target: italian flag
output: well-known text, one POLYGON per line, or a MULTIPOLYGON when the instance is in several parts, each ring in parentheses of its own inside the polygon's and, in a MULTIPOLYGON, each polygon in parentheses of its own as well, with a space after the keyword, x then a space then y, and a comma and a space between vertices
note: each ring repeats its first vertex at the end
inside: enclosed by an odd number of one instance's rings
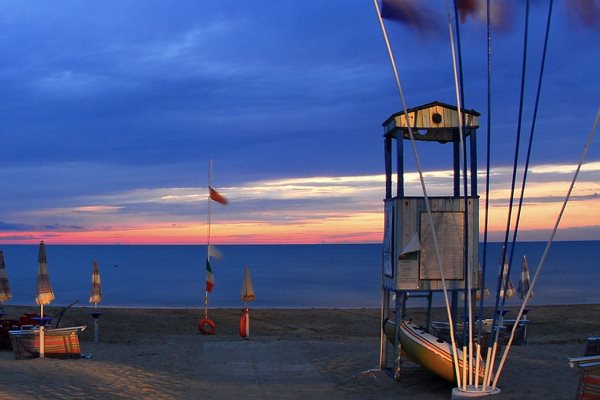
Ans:
POLYGON ((207 292, 211 292, 215 284, 214 276, 212 272, 211 266, 209 261, 207 258, 206 265, 206 290, 207 292))

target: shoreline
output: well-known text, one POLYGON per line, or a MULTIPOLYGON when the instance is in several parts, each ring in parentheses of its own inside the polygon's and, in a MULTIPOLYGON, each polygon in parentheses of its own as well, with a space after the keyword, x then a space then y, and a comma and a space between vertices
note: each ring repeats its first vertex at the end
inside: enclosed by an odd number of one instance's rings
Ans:
MULTIPOLYGON (((255 306, 249 303, 248 308, 256 310, 374 310, 379 311, 380 307, 358 307, 354 306, 346 307, 322 306, 255 306)), ((204 311, 204 305, 190 306, 164 306, 120 305, 99 305, 98 309, 154 310, 188 310, 192 311, 197 310, 204 311)), ((594 306, 600 304, 596 301, 588 302, 559 303, 549 304, 528 304, 526 308, 569 307, 581 307, 594 306)), ((33 306, 29 304, 7 304, 5 303, 1 305, 6 309, 30 309, 34 313, 36 308, 39 310, 39 306, 33 306)), ((239 310, 245 306, 241 304, 238 306, 228 306, 208 307, 212 310, 239 310)), ((44 307, 51 310, 61 310, 70 304, 53 304, 44 307)), ((79 304, 73 305, 68 309, 94 309, 93 305, 85 304, 79 304)), ((406 309, 419 313, 424 311, 425 307, 418 305, 414 306, 408 305, 406 309)), ((518 310, 521 304, 509 304, 504 307, 510 310, 518 310)), ((445 309, 444 305, 433 305, 431 309, 445 309)), ((488 305, 483 308, 488 311, 493 308, 493 305, 488 305)), ((478 305, 473 309, 478 310, 478 305)))
MULTIPOLYGON (((378 309, 250 309, 251 324, 249 341, 239 338, 240 308, 209 309, 209 316, 217 325, 217 335, 200 335, 196 326, 204 314, 204 309, 98 308, 103 313, 99 320, 99 343, 94 343, 93 307, 73 307, 64 312, 60 326, 87 325, 87 329, 79 335, 82 353, 91 354, 91 359, 69 360, 48 359, 16 360, 12 351, 0 350, 0 372, 5 383, 0 387, 0 397, 10 399, 65 398, 118 399, 131 398, 184 399, 197 398, 201 392, 215 398, 273 399, 286 398, 371 399, 396 398, 449 399, 453 386, 410 361, 403 362, 400 382, 395 382, 386 371, 378 371, 380 314, 378 309)), ((528 345, 513 346, 499 384, 501 392, 496 399, 546 398, 569 399, 574 398, 579 374, 568 366, 568 357, 582 356, 587 337, 600 335, 600 304, 580 306, 561 305, 532 307, 528 319, 528 345)), ((24 312, 36 312, 37 306, 5 306, 6 318, 14 318, 24 312)), ((409 316, 419 323, 424 317, 424 309, 409 310, 409 316)), ((441 320, 446 310, 435 307, 432 318, 441 320)), ((62 307, 47 306, 48 315, 56 317, 62 307)), ((512 315, 517 311, 508 306, 512 315)))

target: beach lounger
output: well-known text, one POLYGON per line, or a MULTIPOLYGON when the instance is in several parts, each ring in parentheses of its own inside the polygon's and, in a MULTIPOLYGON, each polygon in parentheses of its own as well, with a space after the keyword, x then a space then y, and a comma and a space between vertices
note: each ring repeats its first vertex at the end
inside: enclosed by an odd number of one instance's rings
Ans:
MULTIPOLYGON (((78 336, 78 332, 85 330, 86 326, 79 326, 75 327, 70 327, 44 330, 44 337, 45 344, 44 349, 45 357, 64 358, 81 358, 81 353, 78 336)), ((9 331, 12 346, 16 359, 25 359, 39 357, 39 346, 40 344, 39 329, 25 329, 9 331)))

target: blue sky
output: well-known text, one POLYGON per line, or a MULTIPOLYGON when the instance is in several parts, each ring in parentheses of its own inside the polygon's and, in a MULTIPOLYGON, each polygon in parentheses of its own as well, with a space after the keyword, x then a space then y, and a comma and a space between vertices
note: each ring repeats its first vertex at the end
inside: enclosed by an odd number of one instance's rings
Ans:
MULTIPOLYGON (((207 160, 214 160, 214 184, 233 201, 227 209, 216 209, 216 220, 224 222, 225 242, 302 241, 372 241, 381 236, 383 146, 381 122, 401 108, 373 3, 365 0, 280 1, 126 1, 0 2, 0 83, 2 123, 0 241, 20 243, 43 239, 61 242, 104 242, 108 231, 114 233, 109 242, 161 241, 161 234, 201 242, 205 231, 207 160), (284 235, 287 223, 294 235, 284 235), (345 232, 338 232, 338 225, 347 225, 345 232)), ((532 165, 560 166, 538 178, 546 183, 563 182, 569 166, 577 162, 599 105, 599 28, 585 27, 569 16, 562 0, 556 2, 532 165)), ((455 104, 451 55, 445 24, 439 37, 427 37, 405 26, 389 21, 387 25, 410 108, 436 100, 455 104)), ((521 68, 523 10, 514 9, 508 29, 493 34, 493 165, 499 169, 512 164, 521 68)), ((486 49, 485 26, 471 21, 461 26, 465 71, 465 106, 482 112, 479 146, 483 152, 486 118, 486 49)), ((530 53, 523 134, 528 137, 546 13, 543 1, 532 4, 530 53)), ((440 171, 451 167, 438 155, 449 150, 441 146, 423 153, 425 171, 440 171)), ((581 199, 595 197, 600 167, 593 167, 583 175, 581 199)), ((599 220, 580 225, 579 234, 592 231, 600 239, 599 220)), ((444 2, 429 1, 430 6, 444 21, 444 2)), ((599 162, 600 151, 593 146, 588 160, 599 162)), ((498 174, 497 188, 506 185, 508 174, 498 174)), ((559 194, 539 193, 538 199, 559 194)), ((480 167, 486 165, 481 151, 480 167)))

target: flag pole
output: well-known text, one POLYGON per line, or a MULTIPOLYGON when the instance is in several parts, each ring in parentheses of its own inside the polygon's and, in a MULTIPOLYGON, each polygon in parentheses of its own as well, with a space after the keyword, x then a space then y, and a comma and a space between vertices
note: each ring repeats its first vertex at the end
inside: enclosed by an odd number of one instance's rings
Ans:
MULTIPOLYGON (((211 226, 211 205, 210 190, 212 183, 212 160, 209 160, 208 177, 208 184, 209 192, 208 201, 207 224, 207 263, 210 263, 210 248, 211 226)), ((205 309, 204 318, 208 320, 208 289, 205 285, 205 302, 204 300, 205 309)), ((208 270, 205 269, 206 278, 205 283, 208 279, 208 270)))

